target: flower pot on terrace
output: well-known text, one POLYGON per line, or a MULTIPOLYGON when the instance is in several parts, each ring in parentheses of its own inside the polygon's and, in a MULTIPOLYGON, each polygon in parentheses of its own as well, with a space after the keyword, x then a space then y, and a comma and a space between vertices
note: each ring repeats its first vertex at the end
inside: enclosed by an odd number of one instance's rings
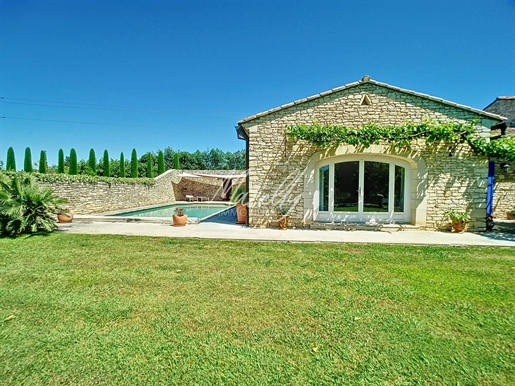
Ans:
POLYGON ((455 233, 464 233, 464 232, 467 222, 459 220, 451 220, 452 231, 455 233))
POLYGON ((59 223, 71 223, 73 219, 73 214, 68 210, 64 210, 66 211, 62 211, 57 214, 57 218, 59 223))
POLYGON ((179 214, 175 214, 172 216, 173 220, 173 225, 176 226, 185 226, 187 223, 188 215, 184 214, 180 215, 179 214))
POLYGON ((507 216, 507 220, 515 220, 515 213, 514 213, 510 211, 511 212, 507 212, 506 214, 507 216))
POLYGON ((236 204, 237 221, 235 222, 238 224, 246 224, 247 220, 247 205, 245 204, 236 204))
POLYGON ((279 225, 279 229, 282 230, 286 230, 288 226, 288 220, 289 216, 288 215, 284 215, 278 214, 279 225))

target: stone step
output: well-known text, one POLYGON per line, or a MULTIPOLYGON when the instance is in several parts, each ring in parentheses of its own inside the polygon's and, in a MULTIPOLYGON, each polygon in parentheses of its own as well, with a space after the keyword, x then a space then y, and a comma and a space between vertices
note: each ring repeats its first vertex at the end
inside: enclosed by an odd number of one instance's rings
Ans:
POLYGON ((393 232, 404 231, 416 231, 422 229, 418 226, 407 224, 393 224, 385 223, 387 224, 375 223, 336 223, 316 222, 311 224, 309 228, 315 230, 337 230, 354 231, 358 230, 375 231, 393 232))

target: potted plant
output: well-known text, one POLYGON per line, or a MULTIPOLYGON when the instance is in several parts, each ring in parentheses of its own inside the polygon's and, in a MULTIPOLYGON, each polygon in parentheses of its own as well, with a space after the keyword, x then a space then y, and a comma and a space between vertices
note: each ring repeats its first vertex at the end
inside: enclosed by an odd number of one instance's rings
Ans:
POLYGON ((72 222, 73 218, 73 214, 71 212, 68 208, 59 208, 57 214, 57 218, 59 223, 68 223, 72 222))
POLYGON ((452 230, 456 233, 463 233, 467 223, 470 221, 470 214, 467 212, 457 210, 453 208, 448 210, 444 214, 448 216, 451 221, 452 230))
POLYGON ((247 224, 247 199, 248 195, 244 186, 240 186, 232 193, 231 200, 236 204, 237 224, 247 224))
POLYGON ((288 225, 288 220, 290 216, 288 215, 289 209, 290 208, 286 207, 281 206, 277 208, 277 217, 279 221, 279 226, 280 230, 286 230, 288 225))
POLYGON ((176 226, 185 226, 187 223, 188 215, 184 213, 184 208, 177 207, 174 211, 173 218, 173 225, 176 226))
POLYGON ((508 221, 509 220, 515 220, 515 209, 513 209, 511 210, 506 213, 508 221))

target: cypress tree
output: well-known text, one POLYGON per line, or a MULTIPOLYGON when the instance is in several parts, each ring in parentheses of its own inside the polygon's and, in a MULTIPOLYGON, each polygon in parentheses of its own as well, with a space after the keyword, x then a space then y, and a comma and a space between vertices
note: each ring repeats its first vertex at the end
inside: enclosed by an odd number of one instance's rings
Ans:
POLYGON ((111 176, 110 169, 110 161, 108 153, 108 152, 107 148, 104 152, 103 159, 103 167, 104 171, 103 175, 106 177, 110 177, 111 176))
POLYGON ((180 168, 179 161, 179 155, 180 154, 176 153, 174 155, 174 169, 178 170, 180 168))
POLYGON ((123 178, 125 177, 125 163, 124 156, 123 152, 121 152, 120 157, 120 177, 123 178))
POLYGON ((8 171, 16 171, 16 165, 14 149, 11 147, 10 146, 7 152, 6 169, 8 171))
POLYGON ((152 166, 152 155, 149 151, 147 154, 147 176, 148 178, 152 178, 153 177, 152 166))
POLYGON ((137 178, 138 176, 138 161, 136 149, 134 149, 132 150, 131 161, 131 178, 137 178))
POLYGON ((94 149, 92 148, 89 153, 88 165, 89 173, 93 174, 91 175, 96 175, 97 171, 97 166, 96 155, 94 149))
POLYGON ((46 151, 42 150, 41 150, 40 154, 39 167, 39 172, 44 174, 47 173, 48 163, 47 165, 47 160, 46 151))
POLYGON ((58 156, 58 170, 57 168, 58 173, 63 173, 65 172, 64 163, 64 153, 62 149, 59 149, 58 156))
POLYGON ((32 159, 30 147, 27 147, 25 150, 24 163, 24 171, 29 173, 33 172, 32 159))
POLYGON ((165 166, 164 155, 162 151, 160 150, 158 154, 158 175, 159 175, 163 174, 165 170, 165 166))
POLYGON ((72 175, 76 175, 78 174, 78 170, 77 155, 75 149, 72 148, 70 152, 70 159, 69 174, 72 175))

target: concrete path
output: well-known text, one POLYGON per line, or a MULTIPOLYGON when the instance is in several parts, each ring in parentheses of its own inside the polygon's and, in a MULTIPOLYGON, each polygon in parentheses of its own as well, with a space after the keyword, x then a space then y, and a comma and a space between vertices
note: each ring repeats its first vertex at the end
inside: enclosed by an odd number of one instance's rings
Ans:
POLYGON ((448 232, 416 231, 397 231, 393 232, 381 231, 353 231, 290 229, 283 231, 276 228, 258 229, 226 222, 204 222, 197 224, 189 224, 183 227, 173 227, 169 223, 135 222, 103 222, 92 217, 80 219, 69 224, 59 224, 58 232, 86 234, 107 234, 197 238, 274 241, 293 242, 370 243, 397 244, 428 245, 483 246, 494 246, 515 247, 515 233, 500 231, 456 234, 448 232))

